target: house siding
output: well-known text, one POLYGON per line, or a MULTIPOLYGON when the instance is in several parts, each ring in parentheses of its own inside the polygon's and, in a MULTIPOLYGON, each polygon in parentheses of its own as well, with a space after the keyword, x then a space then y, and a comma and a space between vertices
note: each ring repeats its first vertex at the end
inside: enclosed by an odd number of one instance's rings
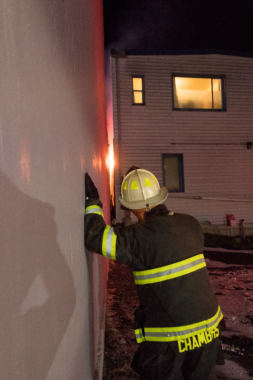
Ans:
MULTIPOLYGON (((131 55, 121 58, 114 57, 112 61, 114 109, 114 122, 117 169, 115 181, 117 198, 119 191, 119 184, 124 174, 132 164, 143 167, 155 173, 161 184, 163 180, 162 163, 162 153, 182 153, 184 158, 184 173, 185 193, 170 194, 167 203, 169 207, 179 212, 188 212, 202 220, 208 220, 214 223, 225 223, 227 214, 234 213, 237 220, 244 219, 248 222, 253 222, 253 149, 247 149, 246 142, 253 141, 253 62, 252 58, 214 54, 192 55, 141 56, 131 55), (224 76, 226 111, 175 111, 172 106, 172 73, 224 76), (144 75, 145 85, 145 106, 132 106, 131 75, 144 75)), ((119 206, 116 214, 120 215, 119 206)))

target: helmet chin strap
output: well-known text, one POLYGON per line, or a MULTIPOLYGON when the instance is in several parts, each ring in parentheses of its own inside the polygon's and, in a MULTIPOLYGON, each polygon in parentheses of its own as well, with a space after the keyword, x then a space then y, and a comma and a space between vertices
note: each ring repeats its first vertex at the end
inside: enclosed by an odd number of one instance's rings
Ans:
POLYGON ((149 212, 151 209, 148 203, 146 205, 146 212, 149 212))

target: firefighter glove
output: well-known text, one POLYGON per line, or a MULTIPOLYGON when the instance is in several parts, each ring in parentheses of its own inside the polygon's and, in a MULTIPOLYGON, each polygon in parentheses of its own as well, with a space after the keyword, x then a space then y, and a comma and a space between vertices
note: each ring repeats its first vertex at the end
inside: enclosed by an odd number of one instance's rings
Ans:
POLYGON ((85 173, 85 188, 86 200, 91 199, 99 199, 99 194, 97 189, 94 183, 88 173, 85 173))

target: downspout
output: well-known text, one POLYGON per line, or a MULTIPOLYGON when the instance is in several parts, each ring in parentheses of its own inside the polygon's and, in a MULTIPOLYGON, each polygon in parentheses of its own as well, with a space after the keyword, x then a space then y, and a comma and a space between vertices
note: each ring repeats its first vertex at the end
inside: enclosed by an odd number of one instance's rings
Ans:
POLYGON ((115 61, 115 81, 116 87, 115 85, 116 91, 116 109, 117 137, 117 141, 115 145, 116 145, 117 149, 117 159, 115 169, 115 202, 116 220, 118 216, 119 218, 120 212, 119 205, 116 199, 116 194, 120 188, 121 180, 123 176, 121 165, 121 129, 120 98, 120 83, 119 62, 119 58, 123 57, 122 53, 117 53, 114 55, 115 61))
POLYGON ((117 106, 116 104, 117 116, 117 143, 118 163, 118 178, 119 182, 122 175, 121 170, 121 161, 120 157, 121 153, 120 154, 121 136, 121 125, 120 106, 120 88, 119 63, 119 59, 116 55, 115 60, 115 70, 116 90, 116 98, 117 106))

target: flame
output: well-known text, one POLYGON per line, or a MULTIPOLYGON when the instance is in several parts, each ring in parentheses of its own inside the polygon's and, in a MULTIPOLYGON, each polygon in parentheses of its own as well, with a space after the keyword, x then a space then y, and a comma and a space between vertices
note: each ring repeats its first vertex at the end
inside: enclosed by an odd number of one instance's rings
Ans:
POLYGON ((112 203, 114 206, 114 171, 115 165, 114 152, 113 145, 109 145, 107 158, 106 159, 106 165, 108 169, 109 173, 109 178, 110 192, 112 199, 112 203))
POLYGON ((114 158, 114 152, 113 147, 111 144, 108 149, 108 153, 106 161, 106 164, 109 171, 110 175, 113 174, 114 170, 115 163, 114 158))

